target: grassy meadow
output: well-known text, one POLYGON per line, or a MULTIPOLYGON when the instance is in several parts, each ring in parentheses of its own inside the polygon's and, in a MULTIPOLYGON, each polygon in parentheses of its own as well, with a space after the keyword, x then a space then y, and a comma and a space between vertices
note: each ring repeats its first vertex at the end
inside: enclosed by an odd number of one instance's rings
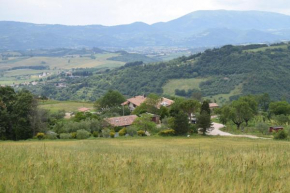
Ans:
POLYGON ((164 192, 169 193, 186 192, 288 192, 290 188, 290 142, 267 140, 258 140, 238 138, 207 137, 185 138, 161 138, 157 137, 145 138, 133 138, 128 138, 56 141, 34 141, 12 142, 0 142, 0 152, 1 156, 0 163, 0 192, 121 192, 164 192))
POLYGON ((191 78, 193 79, 175 79, 171 80, 163 87, 164 93, 165 94, 175 96, 175 89, 184 90, 188 91, 190 89, 200 89, 199 84, 202 82, 207 81, 207 79, 195 78, 191 78))
POLYGON ((60 110, 64 110, 67 112, 74 112, 78 110, 78 109, 83 107, 93 109, 94 104, 89 102, 85 102, 69 101, 59 101, 50 100, 41 102, 40 100, 39 104, 39 108, 50 110, 50 111, 55 112, 60 110))
POLYGON ((204 97, 209 99, 213 101, 215 101, 213 100, 217 101, 217 103, 221 105, 227 103, 229 100, 230 102, 230 97, 233 96, 242 94, 243 84, 239 84, 239 85, 235 87, 236 88, 229 93, 227 94, 221 94, 215 95, 211 97, 204 97))

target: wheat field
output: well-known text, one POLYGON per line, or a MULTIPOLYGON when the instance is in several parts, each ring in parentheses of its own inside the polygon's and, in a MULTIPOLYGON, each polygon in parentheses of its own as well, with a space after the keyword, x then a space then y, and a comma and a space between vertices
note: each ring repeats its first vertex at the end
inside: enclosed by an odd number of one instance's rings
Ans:
POLYGON ((0 142, 0 192, 112 192, 148 192, 152 193, 161 192, 171 193, 186 192, 202 192, 206 193, 217 192, 290 192, 290 143, 270 140, 259 140, 235 138, 209 137, 177 138, 161 138, 157 137, 143 138, 124 138, 114 139, 100 139, 57 141, 34 141, 12 142, 0 142))

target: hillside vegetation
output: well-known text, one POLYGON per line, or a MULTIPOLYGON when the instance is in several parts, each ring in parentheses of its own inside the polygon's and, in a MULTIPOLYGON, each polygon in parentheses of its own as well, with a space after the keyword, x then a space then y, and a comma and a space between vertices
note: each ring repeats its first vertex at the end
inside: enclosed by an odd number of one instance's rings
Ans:
POLYGON ((205 53, 192 55, 188 57, 181 57, 168 62, 163 62, 133 66, 121 67, 117 69, 95 74, 91 76, 78 79, 67 80, 68 87, 64 89, 58 90, 48 82, 45 86, 40 85, 29 89, 36 93, 45 95, 51 98, 62 100, 73 99, 94 100, 98 98, 109 89, 118 90, 123 94, 129 96, 152 93, 174 95, 173 90, 179 89, 184 90, 188 98, 188 92, 201 92, 204 97, 215 99, 221 102, 225 102, 230 99, 236 99, 239 95, 269 93, 272 99, 277 100, 284 98, 289 99, 290 93, 290 55, 289 44, 273 45, 273 46, 261 45, 237 46, 225 46, 218 49, 206 50, 205 53), (203 80, 197 86, 196 81, 203 80), (180 84, 175 83, 180 80, 180 84))

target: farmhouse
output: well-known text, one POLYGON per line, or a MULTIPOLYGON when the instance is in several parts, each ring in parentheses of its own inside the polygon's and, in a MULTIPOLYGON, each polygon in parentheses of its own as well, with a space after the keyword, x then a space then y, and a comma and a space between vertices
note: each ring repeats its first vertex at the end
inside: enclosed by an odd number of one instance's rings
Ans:
POLYGON ((132 111, 137 107, 141 105, 144 101, 145 103, 146 97, 144 96, 135 96, 135 97, 127 99, 127 101, 121 104, 123 106, 128 105, 129 109, 132 111))
POLYGON ((107 118, 106 120, 111 126, 116 127, 126 127, 132 125, 136 118, 139 118, 135 115, 131 115, 129 116, 117 117, 107 118))
MULTIPOLYGON (((121 104, 123 106, 128 105, 129 109, 132 111, 137 107, 139 106, 146 101, 146 97, 144 96, 135 96, 135 97, 127 99, 127 101, 121 104)), ((162 97, 160 103, 158 104, 158 108, 160 108, 162 106, 167 107, 171 106, 174 102, 175 101, 162 97)))

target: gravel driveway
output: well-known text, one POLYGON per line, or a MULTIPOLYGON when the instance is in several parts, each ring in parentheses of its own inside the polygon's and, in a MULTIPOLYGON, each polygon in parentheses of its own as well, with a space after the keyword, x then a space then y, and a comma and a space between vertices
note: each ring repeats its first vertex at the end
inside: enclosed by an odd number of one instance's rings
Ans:
POLYGON ((225 127, 225 125, 217 123, 213 123, 212 125, 213 129, 207 133, 208 135, 217 136, 226 136, 239 137, 243 137, 255 139, 270 139, 268 138, 263 138, 251 135, 235 135, 225 132, 221 131, 220 129, 224 127, 225 127))

